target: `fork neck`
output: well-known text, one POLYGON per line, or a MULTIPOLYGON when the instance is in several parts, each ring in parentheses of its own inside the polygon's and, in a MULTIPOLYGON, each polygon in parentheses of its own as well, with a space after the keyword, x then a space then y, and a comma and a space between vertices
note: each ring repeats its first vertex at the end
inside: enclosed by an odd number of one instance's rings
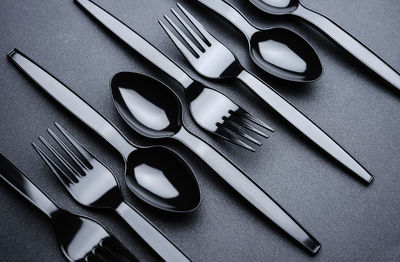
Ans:
POLYGON ((178 81, 185 90, 197 83, 197 81, 193 79, 189 76, 187 74, 184 78, 183 76, 183 74, 181 79, 178 79, 172 76, 176 81, 178 81))
POLYGON ((260 30, 253 25, 245 18, 241 12, 227 2, 223 0, 197 0, 229 21, 241 31, 246 37, 249 41, 251 39, 252 35, 256 33, 256 32, 260 30))

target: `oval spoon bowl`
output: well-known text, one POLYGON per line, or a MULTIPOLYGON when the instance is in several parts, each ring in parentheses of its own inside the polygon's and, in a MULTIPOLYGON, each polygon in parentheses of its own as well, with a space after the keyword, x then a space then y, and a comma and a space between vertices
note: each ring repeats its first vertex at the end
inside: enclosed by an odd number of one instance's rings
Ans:
POLYGON ((250 54, 254 62, 265 71, 279 78, 291 81, 302 82, 312 82, 318 80, 321 76, 323 72, 322 66, 317 54, 309 43, 303 38, 294 32, 284 28, 275 28, 263 31, 259 31, 252 35, 249 44, 250 54))
POLYGON ((172 136, 179 130, 182 124, 181 116, 182 108, 181 103, 176 95, 166 86, 162 83, 151 77, 137 73, 129 72, 120 72, 113 76, 110 84, 114 105, 121 116, 128 124, 132 128, 139 133, 151 138, 163 138, 172 136), (161 87, 154 91, 156 85, 161 87))
POLYGON ((125 174, 126 182, 129 189, 145 202, 151 201, 151 205, 163 210, 171 212, 182 213, 192 212, 198 208, 201 202, 201 192, 197 180, 192 171, 183 159, 174 155, 170 154, 170 150, 161 146, 156 147, 142 148, 133 152, 129 155, 125 174))
POLYGON ((299 2, 298 0, 249 0, 250 2, 258 8, 264 11, 265 12, 276 15, 282 15, 289 14, 296 10, 298 6, 299 2))
MULTIPOLYGON (((168 149, 161 146, 140 149, 133 152, 129 155, 126 168, 126 181, 130 190, 147 202, 151 199, 152 205, 164 210, 176 212, 190 212, 199 207, 201 200, 201 195, 198 183, 193 173, 183 160, 168 153, 168 149), (153 158, 160 155, 164 157, 153 158)), ((113 101, 118 112, 128 125, 138 133, 151 138, 165 138, 173 135, 180 129, 182 122, 180 117, 182 109, 181 104, 177 97, 165 87, 157 88, 155 95, 153 86, 164 85, 156 80, 147 76, 136 73, 126 72, 120 72, 113 77, 110 84, 113 101), (166 108, 171 110, 164 110, 166 108)))
MULTIPOLYGON (((251 23, 236 7, 224 0, 197 0, 201 3, 226 19, 245 35, 248 41, 250 57, 257 66, 265 72, 277 78, 294 82, 312 82, 318 80, 322 74, 322 67, 318 55, 307 41, 295 32, 282 27, 260 28, 251 23)), ((293 2, 281 0, 269 0, 270 4, 275 4, 277 7, 289 9, 293 6, 293 2)), ((172 8, 171 12, 183 23, 183 19, 172 8)), ((166 16, 167 21, 172 25, 168 16, 166 16)))

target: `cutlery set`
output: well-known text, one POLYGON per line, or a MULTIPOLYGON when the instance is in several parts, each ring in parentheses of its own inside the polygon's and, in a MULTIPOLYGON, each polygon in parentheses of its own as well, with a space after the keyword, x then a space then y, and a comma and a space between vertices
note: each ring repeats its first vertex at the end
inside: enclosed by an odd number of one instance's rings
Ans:
POLYGON ((107 232, 105 228, 93 219, 68 212, 60 208, 28 178, 4 156, 0 153, 0 178, 11 186, 17 192, 29 201, 46 215, 52 222, 60 248, 65 256, 70 261, 138 261, 114 236, 107 232))
MULTIPOLYGON (((184 101, 169 86, 150 76, 132 72, 119 72, 113 76, 110 85, 112 100, 119 114, 132 130, 156 144, 169 140, 177 140, 195 154, 241 196, 272 222, 312 254, 320 249, 321 244, 244 172, 216 148, 192 133, 186 126, 183 119, 185 101, 192 118, 197 125, 211 134, 251 151, 263 144, 259 140, 268 138, 276 130, 238 105, 224 94, 194 79, 173 61, 127 25, 90 0, 74 0, 77 4, 129 46, 179 83, 184 93, 184 101)), ((128 140, 117 128, 77 94, 32 59, 17 49, 13 49, 7 55, 9 59, 51 97, 106 141, 120 153, 125 164, 124 182, 131 192, 145 203, 157 209, 175 213, 186 213, 195 211, 201 203, 201 192, 193 170, 178 153, 162 145, 141 147, 128 140)), ((268 84, 243 67, 234 54, 205 28, 191 13, 178 3, 179 12, 171 8, 172 16, 164 15, 164 20, 158 21, 163 30, 197 73, 206 78, 215 80, 236 79, 298 130, 363 181, 370 184, 374 177, 334 140, 311 120, 268 84)), ((124 200, 119 183, 111 170, 99 160, 59 124, 55 123, 58 132, 48 129, 51 140, 39 136, 40 143, 32 142, 34 149, 73 198, 83 206, 99 210, 111 210, 116 212, 148 246, 164 260, 174 262, 191 260, 175 244, 134 207, 124 200)), ((68 261, 137 261, 134 255, 101 225, 92 219, 71 213, 60 208, 51 200, 16 167, 0 153, 0 177, 50 218, 53 223, 59 245, 68 261)), ((233 6, 223 0, 196 0, 228 20, 247 37, 251 60, 265 72, 275 77, 293 82, 311 82, 320 79, 323 70, 318 56, 310 44, 296 33, 284 28, 261 29, 254 26, 233 6)), ((357 40, 329 19, 306 8, 298 0, 249 0, 257 7, 265 12, 278 15, 289 14, 301 17, 320 29, 367 66, 396 88, 400 90, 400 74, 357 40)))

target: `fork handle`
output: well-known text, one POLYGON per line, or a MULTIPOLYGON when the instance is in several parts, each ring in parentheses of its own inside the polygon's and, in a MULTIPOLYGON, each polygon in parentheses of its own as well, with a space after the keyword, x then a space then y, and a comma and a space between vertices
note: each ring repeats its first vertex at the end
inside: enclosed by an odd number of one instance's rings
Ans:
POLYGON ((138 211, 136 209, 125 202, 123 202, 117 207, 116 211, 131 227, 160 257, 166 261, 171 262, 190 262, 190 259, 181 251, 165 236, 149 221, 138 211))
POLYGON ((235 26, 250 40, 251 36, 260 30, 254 26, 244 17, 242 13, 230 4, 223 0, 196 0, 206 6, 223 17, 229 21, 235 26))
POLYGON ((82 121, 102 137, 116 149, 120 152, 122 156, 126 159, 130 153, 136 149, 118 130, 116 127, 107 120, 91 106, 87 103, 78 95, 41 67, 17 49, 13 49, 8 53, 7 57, 33 80, 45 91, 50 95, 65 108, 82 121))
POLYGON ((188 147, 213 169, 216 173, 249 202, 279 227, 295 239, 308 250, 313 253, 316 253, 320 247, 319 242, 304 229, 260 187, 229 160, 210 145, 183 128, 173 137, 184 143, 188 147))
POLYGON ((300 4, 298 7, 292 14, 302 18, 319 29, 333 40, 366 66, 400 91, 400 73, 398 72, 370 49, 355 38, 334 22, 325 16, 309 9, 300 4))
POLYGON ((366 182, 369 183, 373 180, 373 176, 363 167, 348 153, 338 144, 314 123, 282 96, 260 79, 245 70, 244 70, 236 77, 245 84, 256 94, 289 122, 315 143, 341 163, 346 167, 357 175, 366 182))
POLYGON ((48 196, 44 193, 27 177, 14 165, 5 157, 0 153, 0 177, 6 182, 15 190, 39 209, 44 213, 51 219, 54 213, 60 211, 60 208, 57 207, 48 196))

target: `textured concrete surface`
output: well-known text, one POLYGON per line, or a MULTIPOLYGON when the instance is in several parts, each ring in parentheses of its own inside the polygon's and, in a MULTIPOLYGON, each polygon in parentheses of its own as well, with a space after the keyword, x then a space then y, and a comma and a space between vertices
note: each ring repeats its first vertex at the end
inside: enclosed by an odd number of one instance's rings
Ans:
MULTIPOLYGON (((121 219, 111 214, 86 209, 75 203, 29 145, 40 135, 46 135, 46 129, 58 121, 116 172, 127 198, 195 261, 400 261, 400 178, 400 95, 313 28, 298 20, 264 15, 245 0, 231 1, 258 26, 285 26, 301 34, 314 46, 324 67, 324 75, 318 82, 304 85, 281 82, 262 73, 249 59, 245 38, 220 17, 190 0, 181 1, 219 39, 233 50, 245 66, 269 82, 337 141, 375 175, 375 181, 367 187, 309 141, 237 82, 219 83, 201 80, 232 97, 235 101, 276 128, 276 132, 254 154, 216 139, 197 128, 187 113, 185 120, 191 130, 213 144, 234 161, 322 243, 322 248, 316 256, 310 256, 300 247, 261 216, 188 150, 173 142, 164 142, 184 156, 196 172, 203 193, 203 203, 198 211, 185 215, 172 215, 153 210, 132 195, 123 183, 123 163, 118 153, 52 100, 7 61, 5 54, 12 48, 17 47, 35 60, 79 94, 114 123, 136 143, 143 145, 151 142, 134 134, 121 119, 113 106, 108 85, 110 78, 119 71, 134 71, 150 74, 178 89, 179 85, 119 41, 70 0, 0 0, 0 152, 9 158, 53 198, 61 207, 96 218, 123 241, 142 261, 157 261, 156 257, 121 219)), ((400 2, 396 0, 326 0, 322 1, 308 0, 305 5, 329 16, 375 51, 400 71, 400 2)), ((2 261, 64 261, 58 246, 48 219, 10 189, 6 184, 0 182, 0 256, 2 261)), ((156 22, 175 5, 176 0, 110 0, 95 1, 140 33, 185 68, 190 74, 199 79, 156 22)))

